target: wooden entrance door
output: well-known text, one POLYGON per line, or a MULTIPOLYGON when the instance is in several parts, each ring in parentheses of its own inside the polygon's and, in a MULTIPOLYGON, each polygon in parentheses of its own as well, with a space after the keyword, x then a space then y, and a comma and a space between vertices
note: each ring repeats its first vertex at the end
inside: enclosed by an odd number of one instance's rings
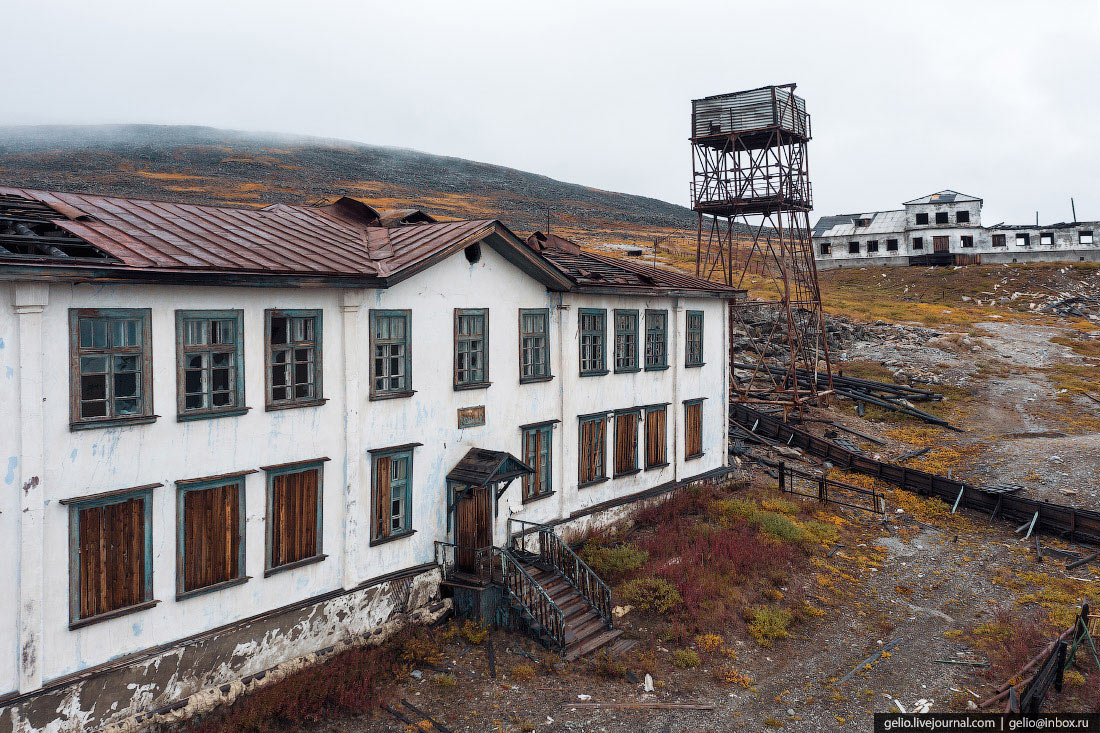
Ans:
MULTIPOLYGON (((481 549, 492 545, 492 526, 491 487, 474 488, 458 500, 456 508, 457 521, 456 544, 461 548, 481 549)), ((459 569, 468 572, 478 572, 477 554, 470 549, 458 549, 456 563, 459 569)), ((482 555, 483 562, 490 562, 488 555, 482 555)))
POLYGON ((949 236, 933 236, 933 249, 934 253, 949 253, 949 236))

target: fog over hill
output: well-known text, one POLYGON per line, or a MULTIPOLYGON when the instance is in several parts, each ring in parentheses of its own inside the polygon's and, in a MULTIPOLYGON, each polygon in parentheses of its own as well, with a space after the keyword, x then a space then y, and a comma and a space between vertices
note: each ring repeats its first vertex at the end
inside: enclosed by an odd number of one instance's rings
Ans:
POLYGON ((596 189, 510 168, 405 149, 329 139, 189 126, 131 125, 64 126, 66 125, 0 127, 0 181, 9 185, 80 192, 92 192, 183 201, 253 205, 276 203, 310 203, 342 193, 376 201, 385 206, 415 205, 440 216, 486 216, 498 218, 520 233, 544 228, 548 208, 555 224, 571 232, 600 232, 605 240, 621 228, 626 242, 673 230, 695 230, 695 215, 689 209, 660 200, 596 189))

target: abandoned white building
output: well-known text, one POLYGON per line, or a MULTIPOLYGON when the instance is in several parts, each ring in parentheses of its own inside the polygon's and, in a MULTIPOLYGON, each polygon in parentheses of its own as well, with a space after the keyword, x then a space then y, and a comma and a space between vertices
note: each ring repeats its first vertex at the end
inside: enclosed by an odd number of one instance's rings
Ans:
POLYGON ((1100 222, 1060 223, 1042 226, 996 224, 985 228, 981 223, 982 199, 949 190, 945 190, 903 203, 904 209, 821 217, 813 227, 814 250, 818 269, 828 269, 849 266, 963 264, 1022 262, 1061 262, 1100 261, 1100 222))
MULTIPOLYGON (((280 663, 368 635, 397 614, 440 607, 441 580, 510 577, 504 598, 518 610, 544 590, 506 546, 520 529, 559 545, 553 526, 607 521, 630 502, 727 472, 727 303, 744 292, 670 272, 583 252, 567 240, 536 234, 524 242, 496 220, 438 222, 418 211, 382 212, 349 197, 327 205, 243 209, 0 188, 0 477, 0 720, 0 731, 73 730, 129 724, 240 679, 253 680, 280 663)), ((527 621, 550 644, 575 653, 615 639, 600 579, 573 576, 568 609, 557 594, 527 621)))

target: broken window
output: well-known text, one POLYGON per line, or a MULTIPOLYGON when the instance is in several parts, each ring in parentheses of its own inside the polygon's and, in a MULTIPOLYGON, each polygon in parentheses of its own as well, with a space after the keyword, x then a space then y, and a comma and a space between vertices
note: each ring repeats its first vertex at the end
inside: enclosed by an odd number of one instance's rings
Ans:
POLYGON ((68 504, 72 540, 70 566, 70 622, 75 626, 114 616, 126 609, 136 609, 152 603, 151 488, 96 499, 76 500, 68 504))
POLYGON ((702 430, 702 399, 684 401, 685 447, 685 459, 695 458, 703 455, 702 430))
POLYGON ((866 227, 870 225, 871 221, 869 218, 857 218, 855 224, 856 227, 866 227))
POLYGON ((1044 232, 1040 234, 1040 245, 1052 246, 1054 243, 1053 238, 1053 234, 1049 232, 1044 232))
POLYGON ((929 217, 928 213, 915 213, 915 225, 927 225, 929 222, 929 217))
POLYGON ((945 224, 949 223, 949 212, 935 212, 935 220, 937 224, 945 224))
POLYGON ((859 242, 848 242, 848 248, 849 254, 858 254, 860 251, 859 242))
POLYGON ((72 375, 71 392, 71 427, 75 429, 131 421, 147 422, 153 420, 152 405, 150 327, 150 309, 71 309, 69 313, 72 375))
POLYGON ((548 330, 549 326, 549 311, 545 309, 520 309, 520 382, 551 379, 548 330))
POLYGON ((1079 239, 1079 243, 1085 245, 1091 245, 1094 243, 1092 231, 1078 231, 1079 239))
POLYGON ((411 508, 412 462, 413 458, 411 447, 373 452, 372 481, 372 540, 377 541, 406 535, 412 533, 411 508))
POLYGON ((923 250, 923 237, 914 237, 912 240, 912 249, 917 250, 923 250))
POLYGON ((606 413, 601 413, 597 415, 579 417, 579 485, 583 486, 598 482, 606 479, 605 464, 605 456, 606 444, 605 435, 606 413))
POLYGON ((371 309, 370 314, 371 383, 370 398, 400 397, 412 395, 411 376, 411 310, 377 310, 371 309))
POLYGON ((605 363, 605 325, 606 311, 601 309, 580 309, 579 314, 580 344, 580 376, 586 376, 607 374, 605 363))
POLYGON ((1016 233, 1016 246, 1029 246, 1030 242, 1030 237, 1028 233, 1016 233))
POLYGON ((961 243, 961 247, 966 248, 970 248, 974 247, 974 237, 972 236, 964 235, 960 237, 961 243))
POLYGON ((488 322, 488 309, 455 309, 455 352, 454 385, 456 389, 483 387, 488 386, 487 357, 488 322))
POLYGON ((966 210, 960 210, 956 212, 956 223, 967 223, 970 221, 969 216, 970 211, 966 210))
POLYGON ((522 479, 522 498, 526 501, 553 493, 552 487, 551 466, 553 423, 528 427, 523 430, 523 462, 534 470, 533 474, 524 475, 522 479))
POLYGON ((870 253, 874 252, 878 252, 879 248, 879 242, 876 240, 869 240, 867 243, 867 252, 870 253))
POLYGON ((319 461, 266 468, 268 489, 266 516, 268 540, 266 569, 268 573, 281 569, 323 559, 321 534, 322 506, 322 465, 319 461))
POLYGON ((614 310, 615 331, 614 354, 614 372, 627 372, 638 371, 638 310, 614 310))
POLYGON ((176 314, 178 409, 179 420, 228 414, 241 414, 243 406, 244 384, 243 353, 241 346, 241 335, 243 331, 243 311, 192 311, 178 310, 176 314))
POLYGON ((886 242, 886 247, 887 251, 893 252, 897 252, 899 248, 897 239, 887 239, 886 242))
POLYGON ((667 465, 666 450, 667 439, 666 428, 666 422, 667 410, 665 405, 647 407, 645 413, 645 425, 646 469, 659 468, 667 465))
POLYGON ((991 243, 993 247, 1002 247, 1006 246, 1006 234, 993 234, 991 243))
POLYGON ((667 369, 667 310, 647 310, 645 314, 646 333, 645 338, 645 370, 651 370, 667 369))
POLYGON ((685 366, 690 367, 703 366, 703 329, 704 315, 702 311, 689 310, 686 314, 686 357, 685 366))
POLYGON ((831 254, 831 247, 830 243, 826 241, 819 242, 819 250, 820 254, 825 255, 831 254))
POLYGON ((268 309, 265 313, 268 368, 267 373, 267 409, 278 409, 314 405, 322 403, 322 387, 321 310, 274 310, 268 309))
POLYGON ((226 586, 232 582, 244 580, 244 515, 242 511, 245 479, 242 475, 235 478, 206 481, 198 480, 177 483, 178 545, 182 551, 178 554, 177 583, 177 598, 182 598, 203 590, 226 586))
POLYGON ((617 412, 615 416, 615 456, 614 473, 616 477, 632 474, 639 470, 637 461, 638 427, 638 409, 633 409, 629 411, 617 412))

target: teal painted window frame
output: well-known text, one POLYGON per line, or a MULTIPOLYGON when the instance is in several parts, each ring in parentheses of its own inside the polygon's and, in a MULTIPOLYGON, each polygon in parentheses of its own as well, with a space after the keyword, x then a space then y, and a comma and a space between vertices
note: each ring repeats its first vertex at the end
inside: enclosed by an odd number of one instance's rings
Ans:
POLYGON ((266 309, 264 330, 265 348, 265 409, 269 411, 321 405, 326 402, 323 396, 323 311, 319 309, 266 309), (289 374, 289 383, 278 386, 295 392, 299 383, 311 385, 311 394, 300 397, 293 394, 290 398, 274 399, 275 384, 274 373, 276 367, 282 367, 287 363, 276 363, 275 356, 277 351, 290 351, 289 374), (287 342, 283 344, 274 344, 272 340, 272 325, 275 318, 289 318, 287 342), (290 331, 297 319, 312 319, 312 338, 294 339, 290 331), (312 379, 300 383, 295 381, 294 368, 299 363, 312 364, 312 379), (308 352, 304 361, 298 362, 299 352, 308 352))
POLYGON ((685 317, 686 333, 686 344, 685 367, 700 367, 704 365, 703 354, 704 312, 697 310, 688 310, 685 317))
POLYGON ((246 583, 251 578, 246 573, 246 502, 245 481, 246 475, 255 471, 245 471, 232 475, 204 480, 177 482, 176 539, 176 597, 177 601, 246 583), (184 589, 186 560, 184 535, 185 523, 185 495, 190 492, 231 485, 235 485, 238 492, 238 570, 237 577, 202 587, 189 590, 184 589))
POLYGON ((323 551, 323 518, 324 472, 323 465, 327 458, 323 458, 264 468, 265 473, 265 577, 281 572, 324 560, 327 556, 323 551), (272 566, 274 519, 272 515, 274 480, 277 476, 310 471, 315 469, 318 473, 317 485, 318 484, 316 513, 316 546, 311 556, 277 566, 272 566))
POLYGON ((553 378, 550 362, 550 322, 549 309, 541 308, 537 309, 519 309, 519 347, 520 383, 548 381, 553 378), (541 318, 542 330, 528 328, 532 323, 531 318, 541 318))
POLYGON ((613 367, 615 373, 629 373, 641 371, 638 361, 638 336, 639 314, 637 309, 614 309, 613 314, 615 334, 614 343, 614 360, 613 367))
POLYGON ((454 347, 453 380, 455 390, 477 389, 489 386, 489 308, 454 308, 454 347), (481 333, 463 333, 463 319, 480 319, 481 333), (470 366, 472 355, 479 358, 480 366, 470 366))
POLYGON ((369 395, 371 400, 407 397, 413 395, 411 368, 412 364, 411 343, 411 309, 371 309, 369 314, 370 344, 370 382, 369 395), (379 335, 379 327, 383 319, 403 319, 403 336, 397 338, 390 336, 382 339, 379 335), (392 382, 394 375, 391 368, 394 358, 400 363, 402 384, 395 387, 391 385, 384 387, 379 386, 380 379, 392 382), (390 350, 388 354, 379 354, 379 348, 390 350), (391 364, 380 370, 387 363, 391 364))
POLYGON ((371 505, 370 546, 376 545, 404 538, 414 534, 412 494, 414 469, 414 446, 400 446, 391 448, 371 451, 371 505), (390 495, 386 500, 390 508, 387 513, 391 526, 389 534, 382 537, 378 536, 378 529, 375 523, 376 505, 382 499, 377 494, 378 460, 384 457, 391 458, 390 495), (392 529, 394 492, 394 480, 391 472, 394 459, 406 460, 406 467, 401 500, 402 510, 402 526, 397 530, 392 529))
POLYGON ((543 438, 543 449, 540 449, 537 458, 538 465, 527 464, 540 474, 541 491, 536 494, 528 493, 529 482, 526 476, 522 478, 522 501, 526 503, 547 497, 555 493, 553 486, 553 442, 554 422, 540 425, 522 428, 521 449, 521 455, 526 463, 528 455, 528 437, 537 434, 541 434, 543 438))
MULTIPOLYGON (((153 396, 151 330, 151 309, 106 309, 70 308, 69 313, 70 357, 70 430, 79 430, 154 422, 158 418, 153 412, 153 396), (134 387, 139 405, 134 413, 118 415, 118 400, 135 398, 115 396, 119 374, 135 374, 134 387), (116 346, 112 343, 117 335, 116 325, 127 321, 137 321, 141 327, 140 343, 116 346), (103 375, 103 400, 83 400, 82 378, 103 375), (102 345, 84 344, 81 339, 83 322, 105 321, 102 332, 102 345), (104 403, 105 415, 84 417, 84 403, 104 403), (137 358, 138 370, 124 369, 116 371, 119 360, 137 358), (100 371, 84 371, 84 367, 98 360, 104 361, 100 371)), ((94 325, 89 325, 88 336, 94 339, 97 331, 94 325)))
POLYGON ((159 603, 153 599, 152 505, 153 491, 158 485, 120 492, 111 492, 109 496, 66 502, 69 514, 69 629, 77 628, 149 608, 159 603), (79 517, 82 510, 125 502, 137 498, 143 498, 144 522, 144 578, 143 601, 92 616, 80 617, 80 565, 79 550, 80 536, 79 517))
POLYGON ((706 451, 705 442, 703 438, 704 434, 704 421, 705 415, 703 409, 703 405, 706 398, 696 398, 683 401, 684 419, 684 431, 685 441, 684 460, 692 460, 702 457, 706 451), (687 409, 693 406, 699 406, 699 451, 688 455, 686 447, 687 432, 686 417, 687 409))
POLYGON ((579 334, 578 345, 580 376, 601 376, 609 373, 606 367, 606 309, 582 308, 578 312, 578 326, 579 334), (591 326, 586 329, 585 318, 595 319, 591 326))
POLYGON ((644 367, 646 371, 664 370, 668 368, 667 340, 668 310, 646 309, 645 314, 645 325, 646 329, 645 344, 645 362, 644 367))
POLYGON ((177 421, 185 421, 242 415, 250 410, 245 404, 244 334, 242 310, 175 310, 177 369, 177 421), (186 376, 188 356, 196 354, 206 354, 210 361, 202 368, 209 378, 201 394, 212 403, 214 391, 212 387, 212 358, 214 353, 226 353, 230 355, 231 383, 233 387, 233 400, 226 406, 187 408, 186 376), (232 350, 220 348, 213 344, 190 346, 186 345, 186 324, 191 321, 232 321, 234 330, 232 350))

